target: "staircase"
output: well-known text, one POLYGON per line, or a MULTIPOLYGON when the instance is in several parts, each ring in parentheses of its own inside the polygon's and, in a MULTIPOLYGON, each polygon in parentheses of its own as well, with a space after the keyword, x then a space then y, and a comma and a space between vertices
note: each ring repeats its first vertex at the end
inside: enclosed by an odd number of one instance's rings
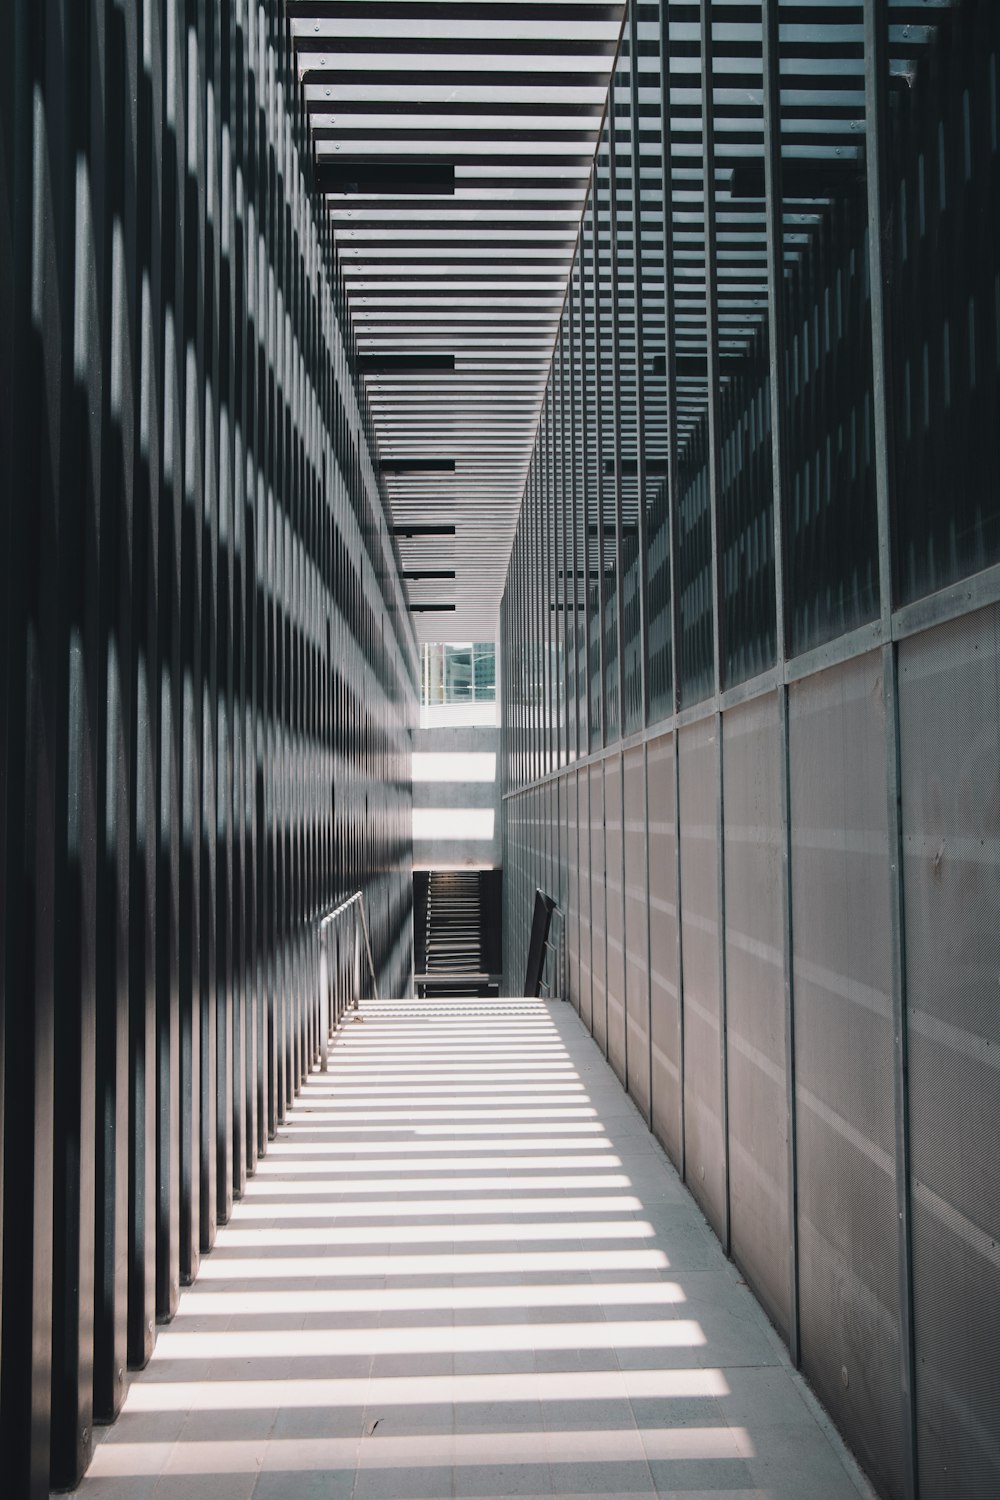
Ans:
POLYGON ((436 871, 431 873, 429 882, 426 924, 426 972, 430 975, 452 976, 465 974, 478 975, 482 968, 480 876, 477 871, 436 871))

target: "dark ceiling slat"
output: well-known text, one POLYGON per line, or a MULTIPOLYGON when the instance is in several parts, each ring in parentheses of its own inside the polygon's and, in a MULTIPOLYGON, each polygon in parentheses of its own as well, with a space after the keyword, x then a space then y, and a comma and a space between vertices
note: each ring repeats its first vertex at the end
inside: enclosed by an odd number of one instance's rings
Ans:
MULTIPOLYGON (((450 264, 461 265, 464 270, 474 271, 476 267, 490 268, 495 263, 500 264, 500 257, 487 253, 481 253, 474 256, 460 256, 453 245, 448 246, 449 254, 426 253, 423 247, 425 242, 417 242, 410 251, 403 247, 396 247, 400 253, 391 255, 383 253, 344 256, 342 247, 342 269, 346 277, 362 275, 374 266, 395 267, 405 264, 434 267, 450 264)), ((509 259, 504 263, 510 274, 518 275, 542 272, 548 267, 555 274, 562 274, 563 266, 560 258, 524 255, 509 259)))
POLYGON ((443 353, 412 353, 408 354, 360 354, 357 359, 358 374, 390 374, 452 372, 455 367, 455 356, 443 353))
POLYGON ((401 457, 392 459, 384 458, 380 462, 381 473, 388 475, 404 475, 415 473, 454 474, 456 466, 454 459, 430 457, 401 457))
MULTIPOLYGON (((514 167, 525 164, 527 159, 533 167, 548 167, 571 166, 589 168, 593 160, 593 152, 579 153, 533 152, 529 156, 494 152, 485 149, 481 152, 456 154, 455 163, 463 168, 473 166, 514 167)), ((317 163, 352 159, 347 153, 335 153, 317 152, 317 163)), ((440 158, 429 153, 422 156, 414 152, 414 160, 423 162, 429 165, 440 158)), ((545 138, 539 143, 544 147, 552 144, 552 138, 545 138)))
POLYGON ((429 538, 455 537, 456 532, 455 524, 427 524, 415 523, 409 524, 405 522, 393 525, 390 529, 391 533, 394 537, 410 540, 429 538))
POLYGON ((598 122, 593 105, 573 101, 557 102, 543 100, 533 101, 530 105, 514 101, 407 100, 348 99, 327 103, 312 101, 309 106, 313 112, 344 114, 395 114, 408 115, 415 114, 508 116, 572 116, 593 120, 595 130, 598 122))
POLYGON ((399 68, 307 69, 302 73, 302 82, 307 87, 341 86, 370 87, 404 86, 421 87, 447 86, 454 87, 517 87, 529 97, 532 90, 543 92, 550 98, 561 88, 586 88, 603 89, 607 82, 606 74, 599 72, 532 72, 492 69, 422 69, 417 78, 412 79, 408 66, 399 68))
POLYGON ((556 56, 583 57, 614 56, 617 39, 564 39, 554 36, 551 40, 506 38, 502 36, 478 38, 449 37, 445 38, 400 33, 383 36, 332 36, 299 34, 296 38, 296 48, 299 54, 308 57, 318 55, 341 56, 347 54, 409 54, 417 56, 427 54, 498 57, 533 56, 549 58, 556 56))
MULTIPOLYGON (((521 211, 538 210, 544 204, 555 210, 567 210, 572 212, 573 204, 567 201, 559 202, 543 195, 542 204, 531 198, 516 199, 482 198, 471 196, 458 196, 457 190, 454 200, 445 205, 448 211, 461 212, 479 211, 499 213, 506 210, 521 211)), ((407 201, 411 194, 401 201, 390 195, 376 197, 370 194, 357 194, 362 201, 342 205, 331 205, 332 211, 352 214, 352 221, 365 222, 366 211, 378 214, 386 212, 401 212, 420 213, 421 205, 407 201)), ((497 191, 513 185, 501 178, 497 180, 497 191)), ((416 188, 412 196, 423 196, 416 188)), ((462 186, 459 179, 456 188, 462 186)), ((427 197, 436 196, 428 192, 427 197)), ((325 188, 328 193, 334 190, 325 188)))
POLYGON ((409 194, 433 196, 452 196, 455 192, 455 168, 449 163, 426 163, 407 160, 402 162, 362 159, 343 160, 335 157, 317 160, 315 167, 315 186, 320 193, 361 195, 382 194, 409 194))
MULTIPOLYGON (((453 250, 457 244, 470 243, 447 237, 436 239, 423 239, 411 241, 413 250, 417 255, 436 248, 448 251, 453 250)), ((525 240, 498 238, 482 242, 492 251, 500 249, 513 250, 523 249, 530 242, 525 240)), ((407 244, 399 245, 396 240, 383 244, 382 240, 366 235, 363 243, 371 242, 373 249, 381 254, 389 248, 402 250, 407 256, 411 253, 407 244)), ((575 245, 576 233, 575 228, 556 238, 549 239, 545 242, 555 248, 562 246, 569 250, 575 245)), ((341 245, 341 253, 352 248, 356 242, 348 239, 341 245)))
POLYGON ((614 23, 620 21, 621 5, 579 3, 554 4, 539 0, 526 0, 522 3, 480 3, 474 0, 410 0, 285 0, 286 14, 293 19, 312 21, 347 19, 412 21, 417 20, 482 20, 550 22, 555 23, 588 21, 614 23))
MULTIPOLYGON (((587 178, 575 173, 562 176, 531 176, 508 169, 501 175, 464 176, 460 174, 461 160, 456 165, 456 194, 462 195, 453 206, 467 208, 475 201, 470 195, 483 192, 491 197, 495 208, 497 193, 511 194, 511 207, 516 207, 519 195, 546 193, 546 201, 558 207, 558 201, 551 198, 551 192, 562 192, 565 203, 571 201, 566 195, 570 193, 577 194, 587 178)), ((525 170, 535 171, 537 164, 529 155, 522 159, 525 170)), ((520 200, 531 202, 530 197, 520 200)))
MULTIPOLYGON (((591 130, 544 130, 535 126, 520 128, 479 130, 475 129, 453 130, 439 128, 406 130, 406 140, 432 143, 440 142, 452 145, 457 143, 522 142, 550 143, 555 141, 573 144, 591 142, 597 138, 597 124, 591 130)), ((377 141, 385 140, 398 143, 400 136, 399 127, 322 128, 314 130, 315 141, 351 142, 356 140, 377 141)), ((459 162, 465 161, 463 156, 458 158, 459 162)))

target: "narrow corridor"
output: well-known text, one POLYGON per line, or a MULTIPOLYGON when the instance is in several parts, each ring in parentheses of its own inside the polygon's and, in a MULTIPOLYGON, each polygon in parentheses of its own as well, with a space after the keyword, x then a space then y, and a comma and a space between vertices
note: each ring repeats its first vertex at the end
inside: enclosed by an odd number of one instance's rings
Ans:
POLYGON ((681 1493, 689 1500, 853 1500, 870 1492, 749 1292, 571 1008, 557 1002, 368 1002, 334 1043, 329 1074, 313 1074, 169 1326, 161 1329, 151 1364, 135 1378, 119 1421, 102 1435, 81 1500, 313 1500, 441 1500, 455 1496, 648 1496, 681 1493))

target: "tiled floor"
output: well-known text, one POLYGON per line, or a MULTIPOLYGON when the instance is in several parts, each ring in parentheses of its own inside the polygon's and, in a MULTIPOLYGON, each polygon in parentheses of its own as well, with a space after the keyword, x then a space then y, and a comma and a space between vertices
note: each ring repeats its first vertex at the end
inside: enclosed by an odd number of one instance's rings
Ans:
POLYGON ((370 1003, 335 1043, 329 1073, 312 1077, 169 1327, 161 1328, 152 1362, 130 1387, 123 1414, 104 1435, 79 1495, 87 1500, 447 1500, 451 1497, 648 1497, 678 1493, 688 1500, 853 1500, 871 1493, 785 1356, 781 1344, 572 1010, 556 1001, 370 1003))

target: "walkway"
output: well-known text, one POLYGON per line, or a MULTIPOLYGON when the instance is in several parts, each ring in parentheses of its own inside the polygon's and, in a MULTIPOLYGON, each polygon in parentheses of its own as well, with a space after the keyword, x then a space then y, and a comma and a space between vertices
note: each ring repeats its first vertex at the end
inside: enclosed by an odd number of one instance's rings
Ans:
POLYGON ((79 1495, 89 1500, 447 1500, 451 1497, 644 1497, 680 1493, 688 1500, 855 1500, 870 1493, 785 1355, 781 1344, 574 1013, 561 1003, 457 1001, 369 1003, 333 1048, 330 1074, 312 1077, 169 1327, 162 1328, 152 1362, 132 1384, 121 1419, 106 1432, 79 1495))

